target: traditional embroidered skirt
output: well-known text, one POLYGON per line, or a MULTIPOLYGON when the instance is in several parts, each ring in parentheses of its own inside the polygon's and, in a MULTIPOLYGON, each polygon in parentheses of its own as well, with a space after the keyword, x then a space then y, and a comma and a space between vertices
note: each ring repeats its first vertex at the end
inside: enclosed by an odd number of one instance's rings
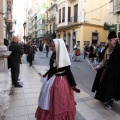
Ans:
POLYGON ((74 98, 74 94, 72 89, 68 82, 67 77, 65 76, 53 76, 49 82, 49 80, 44 82, 42 87, 41 92, 38 103, 39 104, 37 109, 36 112, 35 116, 37 119, 38 120, 75 120, 76 110, 74 98), (46 91, 48 93, 43 93, 46 91), (46 84, 48 84, 47 88, 46 85, 46 84), (43 94, 44 94, 45 97, 43 97, 43 94), (49 100, 44 100, 44 99, 48 99, 49 100), (45 86, 46 88, 46 89, 44 88, 45 86), (49 106, 46 105, 50 104, 49 105, 49 106), (42 100, 41 98, 42 96, 42 100), (45 90, 42 90, 43 89, 45 90), (48 91, 49 89, 49 92, 48 91))

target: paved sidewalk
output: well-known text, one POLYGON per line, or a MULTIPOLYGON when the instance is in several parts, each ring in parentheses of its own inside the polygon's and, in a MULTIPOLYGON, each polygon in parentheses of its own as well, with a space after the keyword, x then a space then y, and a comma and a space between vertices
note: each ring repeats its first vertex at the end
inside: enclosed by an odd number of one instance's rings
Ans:
MULTIPOLYGON (((45 73, 48 68, 47 66, 36 65, 32 65, 34 66, 30 68, 28 64, 22 64, 21 66, 20 79, 22 83, 23 81, 24 87, 22 88, 13 88, 13 95, 11 95, 11 101, 9 109, 7 110, 5 116, 6 114, 5 120, 36 120, 34 117, 35 112, 37 107, 37 102, 40 91, 42 84, 40 81, 40 74, 41 74, 45 73)), ((103 106, 100 102, 96 100, 84 91, 82 89, 80 94, 76 94, 75 92, 75 100, 77 103, 77 111, 76 120, 120 120, 120 115, 115 112, 112 110, 105 110, 103 106)))

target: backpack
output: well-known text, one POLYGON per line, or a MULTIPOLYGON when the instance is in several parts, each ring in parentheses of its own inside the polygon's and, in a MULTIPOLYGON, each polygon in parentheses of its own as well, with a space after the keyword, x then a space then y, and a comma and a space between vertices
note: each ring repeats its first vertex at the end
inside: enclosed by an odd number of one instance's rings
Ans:
POLYGON ((78 56, 80 55, 80 49, 76 49, 75 51, 75 55, 78 56))

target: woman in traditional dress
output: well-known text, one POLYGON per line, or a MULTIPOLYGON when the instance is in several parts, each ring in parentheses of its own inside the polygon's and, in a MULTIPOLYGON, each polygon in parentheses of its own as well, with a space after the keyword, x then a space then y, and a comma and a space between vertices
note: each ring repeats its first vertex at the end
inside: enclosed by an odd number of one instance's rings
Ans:
POLYGON ((75 119, 76 111, 76 104, 74 100, 74 91, 78 93, 80 93, 80 89, 77 88, 76 85, 73 75, 70 69, 71 62, 70 61, 68 53, 64 42, 63 39, 54 39, 52 43, 51 41, 51 48, 53 52, 53 53, 50 59, 50 68, 46 74, 44 75, 43 76, 43 84, 40 95, 38 101, 38 107, 35 116, 37 119, 38 120, 73 120, 75 119))

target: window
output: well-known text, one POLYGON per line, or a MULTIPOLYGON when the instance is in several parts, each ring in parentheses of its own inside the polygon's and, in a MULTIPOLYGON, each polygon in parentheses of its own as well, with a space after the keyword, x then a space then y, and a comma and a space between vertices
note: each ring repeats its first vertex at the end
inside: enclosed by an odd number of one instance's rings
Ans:
POLYGON ((62 22, 65 22, 65 7, 61 10, 63 10, 62 13, 62 22))
POLYGON ((120 0, 114 0, 114 13, 120 13, 120 0))
POLYGON ((52 25, 50 23, 50 32, 51 34, 51 29, 52 25))
POLYGON ((55 30, 55 26, 56 26, 54 22, 53 24, 53 30, 55 30))
POLYGON ((61 23, 61 8, 59 11, 59 23, 61 23))
POLYGON ((68 7, 68 22, 71 22, 71 7, 68 7))
POLYGON ((77 22, 78 20, 77 21, 78 13, 78 4, 74 6, 74 22, 77 22))

